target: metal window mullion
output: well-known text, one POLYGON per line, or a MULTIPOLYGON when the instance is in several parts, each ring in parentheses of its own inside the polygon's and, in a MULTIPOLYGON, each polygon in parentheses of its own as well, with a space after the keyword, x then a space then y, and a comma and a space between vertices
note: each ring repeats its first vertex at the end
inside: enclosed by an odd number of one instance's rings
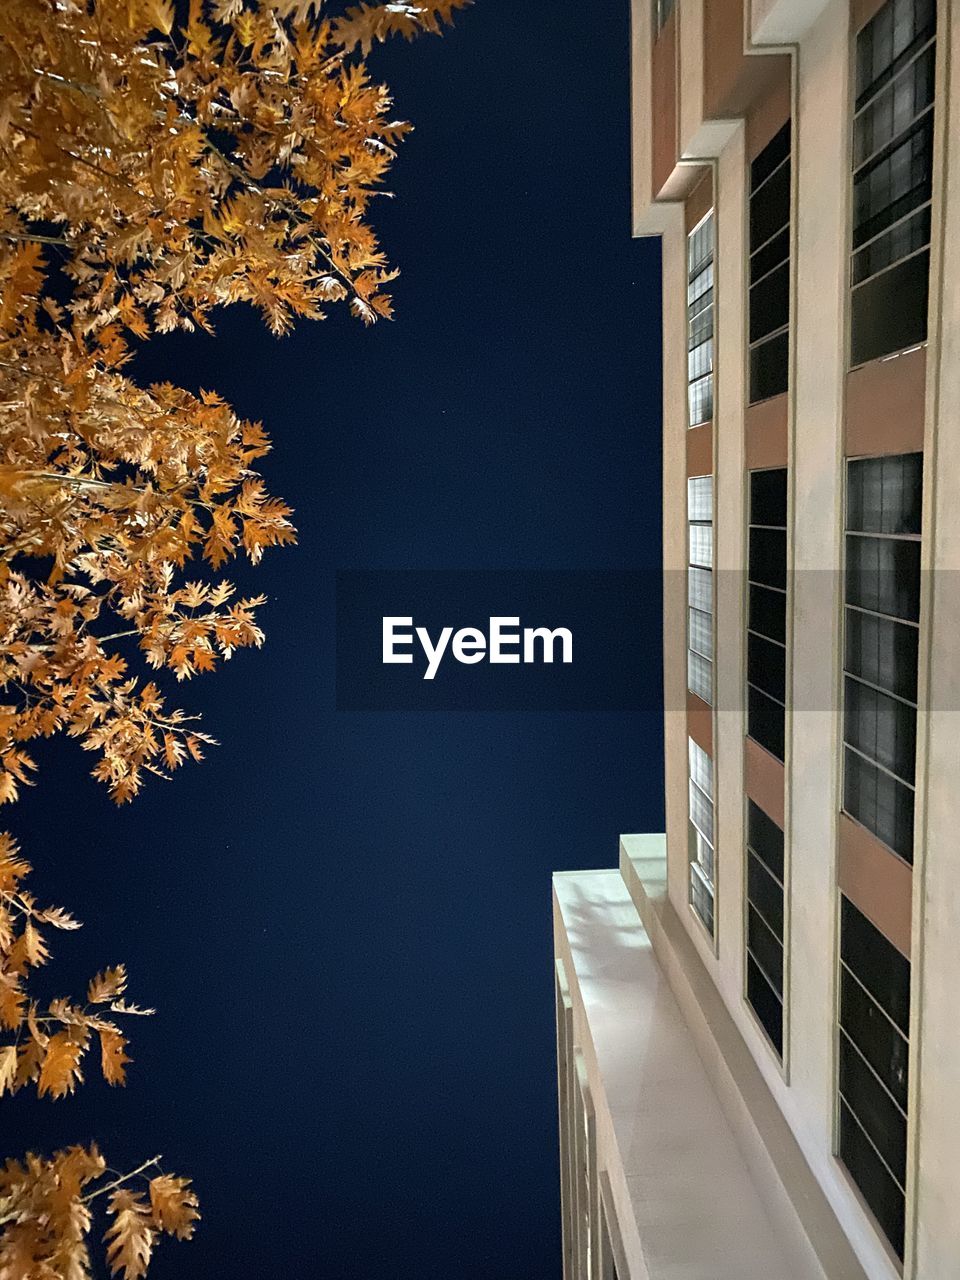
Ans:
POLYGON ((909 1120, 906 1110, 899 1104, 887 1085, 866 1057, 850 1033, 842 1024, 838 1023, 839 1032, 856 1053, 858 1057, 882 1089, 890 1101, 896 1108, 905 1123, 909 1120))
MULTIPOLYGON (((760 854, 758 850, 751 845, 748 840, 745 844, 747 850, 763 867, 785 895, 785 887, 781 877, 776 874, 770 867, 765 858, 760 854)), ((769 926, 769 922, 764 920, 765 923, 769 926)))
POLYGON ((851 260, 881 239, 921 214, 932 205, 932 198, 912 209, 851 251, 850 256, 851 260))
POLYGON ((893 692, 864 678, 856 673, 849 671, 844 665, 843 672, 844 676, 867 688, 891 698, 912 710, 918 711, 918 703, 893 692))
POLYGON ((845 1104, 856 1124, 874 1152, 877 1158, 881 1163, 902 1195, 905 1197, 905 1192, 899 1178, 895 1175, 861 1120, 854 1107, 853 1103, 838 1087, 837 1092, 838 1096, 845 1104))
MULTIPOLYGON (((854 293, 873 281, 888 273, 900 265, 929 251, 929 242, 879 269, 872 274, 855 283, 850 283, 850 293, 854 293)), ((898 535, 885 535, 889 536, 900 536, 898 535)))
MULTIPOLYGON (((892 770, 883 765, 880 761, 868 755, 849 741, 844 737, 843 742, 844 746, 867 763, 875 767, 881 772, 915 793, 916 789, 915 783, 911 783, 901 777, 892 770)), ((896 856, 900 857, 902 861, 906 861, 901 854, 897 854, 895 850, 891 850, 896 856)))
MULTIPOLYGON (((859 107, 855 107, 853 118, 854 122, 888 89, 929 49, 936 44, 936 31, 934 31, 925 43, 916 50, 913 56, 909 59, 877 89, 872 93, 870 98, 859 107)), ((884 76, 894 66, 896 59, 879 75, 884 76)), ((874 84, 881 77, 875 77, 874 84)))
POLYGON ((760 960, 747 942, 746 949, 748 956, 752 959, 760 974, 769 988, 771 993, 783 1010, 784 1004, 784 997, 778 992, 776 987, 760 960))
POLYGON ((790 254, 788 249, 787 254, 761 276, 749 284, 749 291, 750 293, 771 276, 785 266, 789 266, 790 260, 790 254))
POLYGON ((789 334, 789 320, 786 323, 766 333, 759 338, 749 343, 747 348, 751 351, 784 334, 789 334))
POLYGON ((931 101, 915 115, 884 143, 856 165, 852 170, 852 176, 855 183, 860 174, 888 151, 892 155, 908 137, 918 123, 935 110, 935 99, 931 101))
POLYGON ((840 961, 840 966, 854 981, 864 994, 883 1016, 904 1042, 909 1047, 909 1037, 865 985, 856 973, 841 956, 840 961))

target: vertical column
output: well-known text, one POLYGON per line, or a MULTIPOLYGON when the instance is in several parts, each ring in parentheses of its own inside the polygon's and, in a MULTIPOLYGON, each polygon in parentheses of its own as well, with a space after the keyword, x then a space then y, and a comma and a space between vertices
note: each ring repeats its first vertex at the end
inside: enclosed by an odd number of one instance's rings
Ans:
POLYGON ((926 616, 928 658, 921 657, 921 709, 918 730, 918 773, 923 777, 915 870, 914 945, 916 1036, 914 1122, 920 1148, 913 1198, 917 1215, 913 1275, 924 1278, 955 1274, 960 1250, 960 1216, 957 1211, 957 1164, 960 1145, 960 1022, 957 1017, 956 975, 960 919, 956 831, 960 830, 960 773, 960 509, 957 501, 960 454, 957 414, 960 403, 960 188, 960 111, 956 99, 960 59, 960 21, 957 0, 941 0, 938 11, 937 133, 931 268, 930 338, 928 352, 924 547, 929 589, 926 616))
POLYGON ((740 856, 743 836, 743 713, 742 568, 744 561, 743 463, 744 363, 744 283, 745 241, 744 192, 745 139, 740 127, 721 152, 716 169, 717 254, 716 259, 718 338, 716 353, 715 484, 716 645, 720 659, 716 665, 716 763, 715 772, 717 843, 723 863, 718 901, 721 945, 719 984, 731 1011, 739 1011, 742 978, 741 937, 743 902, 740 856))
MULTIPOLYGON (((836 830, 840 728, 838 710, 842 463, 843 392, 845 376, 845 297, 847 274, 847 209, 839 194, 848 190, 848 8, 836 2, 822 16, 798 49, 798 109, 795 132, 795 163, 802 210, 796 235, 796 317, 798 357, 794 377, 794 427, 790 461, 793 491, 793 588, 790 765, 787 824, 791 840, 791 949, 802 961, 790 970, 791 1046, 790 1111, 801 1124, 794 1127, 836 1208, 848 1195, 830 1160, 834 1103, 833 1040, 836 830)), ((844 1222, 851 1222, 848 1199, 844 1222)))

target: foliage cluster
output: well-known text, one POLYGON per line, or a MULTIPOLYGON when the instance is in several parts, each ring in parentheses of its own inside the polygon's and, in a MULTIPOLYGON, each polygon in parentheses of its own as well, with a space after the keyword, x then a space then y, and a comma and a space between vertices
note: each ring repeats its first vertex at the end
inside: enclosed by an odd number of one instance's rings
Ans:
MULTIPOLYGON (((295 541, 290 508, 269 493, 256 467, 272 446, 261 424, 242 419, 216 392, 137 383, 130 366, 138 342, 174 330, 211 332, 216 309, 241 302, 256 308, 275 336, 342 303, 366 325, 391 316, 391 267, 370 224, 370 208, 411 125, 394 117, 390 92, 371 78, 365 58, 378 40, 439 32, 469 0, 365 2, 331 15, 311 0, 4 0, 0 7, 0 803, 12 801, 35 776, 34 740, 64 732, 96 757, 92 772, 119 804, 132 800, 149 774, 165 777, 212 742, 193 716, 166 703, 164 672, 185 680, 264 640, 257 616, 264 596, 242 597, 219 571, 239 555, 257 565, 265 549, 295 541)), ((93 1201, 107 1197, 106 1259, 112 1273, 136 1280, 145 1274, 160 1234, 189 1238, 199 1213, 187 1180, 162 1173, 155 1159, 127 1176, 109 1171, 96 1148, 70 1147, 48 1159, 30 1155, 0 1172, 0 1280, 80 1280, 89 1275, 93 1201)), ((147 1012, 125 1002, 125 968, 106 969, 89 983, 85 1001, 32 999, 28 979, 50 956, 44 931, 79 927, 64 910, 40 907, 24 885, 29 868, 8 835, 0 845, 0 1096, 33 1086, 42 1098, 71 1094, 95 1045, 106 1081, 122 1085, 129 1056, 119 1019, 147 1012)))

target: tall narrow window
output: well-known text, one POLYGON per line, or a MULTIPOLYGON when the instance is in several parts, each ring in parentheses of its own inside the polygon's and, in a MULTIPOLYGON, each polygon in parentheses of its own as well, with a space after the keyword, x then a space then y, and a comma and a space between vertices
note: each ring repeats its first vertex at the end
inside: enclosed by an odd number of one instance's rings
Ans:
POLYGON ((844 667, 844 772, 843 805, 846 812, 907 861, 912 863, 916 741, 922 475, 922 454, 914 454, 855 460, 848 463, 847 490, 844 667))
POLYGON ((784 962, 784 838, 782 829, 754 802, 748 800, 747 829, 746 995, 749 1002, 778 1055, 783 1055, 784 962))
POLYGON ((652 0, 652 5, 654 32, 655 36, 659 34, 663 27, 666 23, 675 6, 675 0, 652 0))
POLYGON ((688 742, 689 791, 689 902, 711 937, 714 930, 714 886, 715 882, 714 843, 713 765, 711 757, 691 738, 688 742))
POLYGON ((687 645, 688 689, 706 702, 713 702, 713 485, 712 476, 688 478, 688 604, 687 645))
POLYGON ((749 271, 749 344, 750 402, 754 403, 785 392, 788 384, 790 289, 791 145, 791 122, 787 122, 751 164, 751 175, 749 233, 750 256, 749 271))
POLYGON ((838 1152, 888 1240, 901 1259, 904 1251, 910 989, 910 963, 845 896, 841 896, 840 1002, 838 1044, 838 1152))
POLYGON ((787 470, 780 468, 750 472, 749 519, 747 647, 747 734, 780 760, 784 759, 785 736, 786 663, 787 505, 787 470))
POLYGON ((712 209, 688 235, 688 279, 687 302, 688 326, 688 423, 691 427, 710 421, 713 415, 714 279, 714 219, 712 209))
POLYGON ((936 0, 889 0, 858 34, 856 53, 856 94, 852 160, 853 170, 851 289, 851 360, 854 365, 915 345, 927 337, 927 318, 935 76, 936 0))

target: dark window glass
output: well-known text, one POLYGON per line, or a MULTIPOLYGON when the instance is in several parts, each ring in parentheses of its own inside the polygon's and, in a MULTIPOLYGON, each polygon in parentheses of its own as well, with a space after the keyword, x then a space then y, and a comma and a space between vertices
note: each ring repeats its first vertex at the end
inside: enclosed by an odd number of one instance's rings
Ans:
POLYGON ((791 144, 791 122, 788 120, 771 140, 751 163, 751 192, 755 192, 790 154, 791 144))
POLYGON ((868 1140, 850 1110, 841 1099, 839 1123, 839 1156, 850 1172, 878 1223, 898 1256, 903 1258, 905 1219, 905 1204, 903 1194, 868 1140))
POLYGON ((848 608, 845 619, 845 670, 912 702, 917 699, 918 630, 915 626, 848 608))
POLYGON ((916 708, 847 676, 845 680, 844 727, 845 741, 861 753, 909 783, 914 783, 916 748, 916 708))
POLYGON ((906 1110, 908 1098, 908 1042, 874 1000, 860 985, 845 966, 841 966, 841 988, 840 1023, 901 1108, 906 1110))
POLYGON ((786 568, 787 472, 785 468, 754 470, 749 477, 749 576, 753 583, 766 583, 770 586, 751 585, 749 593, 747 652, 747 734, 782 760, 784 755, 786 686, 785 605, 786 568))
POLYGON ((920 575, 920 545, 918 541, 847 534, 846 542, 846 602, 863 609, 914 622, 919 621, 920 575))
POLYGON ((749 575, 750 581, 782 589, 786 587, 786 530, 751 527, 749 534, 749 575))
POLYGON ((781 942, 753 907, 748 906, 748 949, 759 964, 779 996, 782 998, 783 982, 783 951, 781 942))
POLYGON ((851 362, 855 366, 893 352, 908 349, 926 340, 929 267, 929 250, 924 251, 875 276, 854 290, 851 299, 852 332, 851 345, 851 362))
POLYGON ((784 707, 753 686, 749 684, 747 689, 748 707, 748 735, 779 760, 784 761, 785 735, 784 707))
MULTIPOLYGON (((886 232, 870 241, 853 255, 851 284, 857 285, 887 268, 925 248, 930 242, 930 206, 926 205, 913 215, 889 228, 886 232)), ((910 326, 916 327, 916 316, 925 321, 925 309, 918 305, 926 295, 926 282, 921 286, 923 295, 918 297, 912 308, 910 326)), ((874 294, 883 293, 887 286, 878 284, 874 294)), ((925 324, 919 327, 920 336, 915 341, 920 341, 925 330, 925 324)), ((865 324, 867 317, 861 316, 857 318, 860 324, 865 324)), ((869 341, 869 334, 860 339, 866 345, 869 341)), ((901 277, 911 274, 905 271, 901 277)), ((854 306, 858 302, 854 294, 854 306)))
POLYGON ((789 323, 789 262, 784 262, 750 289, 750 342, 754 342, 783 328, 789 323))
POLYGON ((854 133, 854 163, 855 169, 882 152, 895 139, 911 126, 933 102, 935 82, 935 48, 931 43, 905 65, 886 86, 877 93, 857 116, 854 133))
POLYGON ((747 972, 747 997, 765 1031, 778 1054, 782 1056, 783 1044, 783 1008, 780 1000, 754 959, 748 953, 746 966, 747 972))
POLYGON ((787 474, 786 467, 766 470, 757 470, 750 472, 750 524, 780 527, 787 527, 787 474))
POLYGON ((914 792, 909 786, 893 777, 848 748, 845 752, 843 809, 851 816, 872 832, 884 843, 908 862, 913 862, 914 792))
POLYGON ((841 958, 854 975, 905 1035, 909 1034, 910 985, 910 963, 846 897, 841 894, 841 958))
POLYGON ((846 563, 846 633, 844 651, 844 737, 851 750, 845 750, 844 809, 908 862, 912 860, 916 744, 918 633, 920 597, 920 533, 922 517, 922 453, 859 459, 848 463, 846 563))
POLYGON ((791 168, 788 157, 750 197, 750 252, 755 252, 788 224, 790 216, 790 196, 791 168))
POLYGON ((783 954, 784 894, 782 883, 784 864, 783 830, 752 801, 747 799, 747 906, 746 938, 747 998, 777 1052, 782 1056, 783 1022, 783 954))
POLYGON ((751 629, 772 639, 784 642, 786 634, 786 593, 751 584, 749 590, 749 620, 751 629))
POLYGON ((789 227, 785 227, 783 231, 779 233, 754 253, 750 259, 750 286, 756 284, 761 278, 766 276, 776 267, 787 260, 789 256, 790 240, 790 232, 789 227))
POLYGON ((783 332, 751 348, 749 360, 750 368, 750 403, 756 403, 783 393, 788 389, 789 333, 783 332))
POLYGON ((747 802, 747 838, 750 849, 759 857, 778 880, 783 881, 784 861, 784 838, 782 829, 758 806, 751 800, 747 802))
POLYGON ((905 535, 921 533, 923 453, 905 454, 853 460, 848 465, 847 530, 859 532, 905 535))
POLYGON ((935 74, 935 5, 932 0, 889 0, 857 36, 857 94, 853 135, 851 359, 854 366, 924 341, 927 334, 930 218, 932 187, 935 74))
POLYGON ((747 665, 748 681, 753 685, 781 703, 785 702, 785 650, 782 646, 750 633, 748 637, 747 665))
POLYGON ((857 59, 856 106, 858 110, 894 78, 934 34, 936 22, 936 0, 889 0, 860 31, 857 38, 857 59))
POLYGON ((932 189, 932 161, 933 117, 929 113, 914 124, 909 132, 891 148, 886 148, 858 172, 854 182, 853 197, 853 248, 858 248, 930 200, 932 189))
POLYGON ((904 1116, 846 1036, 841 1035, 839 1042, 839 1083, 840 1093, 859 1121, 898 1183, 904 1186, 906 1171, 906 1122, 904 1116))
POLYGON ((790 303, 791 127, 788 121, 752 163, 749 208, 750 238, 750 283, 748 331, 750 350, 749 394, 751 403, 785 392, 788 384, 789 348, 788 332, 790 303))
POLYGON ((783 935, 783 889, 756 856, 748 851, 748 899, 760 912, 773 933, 780 939, 783 935))

